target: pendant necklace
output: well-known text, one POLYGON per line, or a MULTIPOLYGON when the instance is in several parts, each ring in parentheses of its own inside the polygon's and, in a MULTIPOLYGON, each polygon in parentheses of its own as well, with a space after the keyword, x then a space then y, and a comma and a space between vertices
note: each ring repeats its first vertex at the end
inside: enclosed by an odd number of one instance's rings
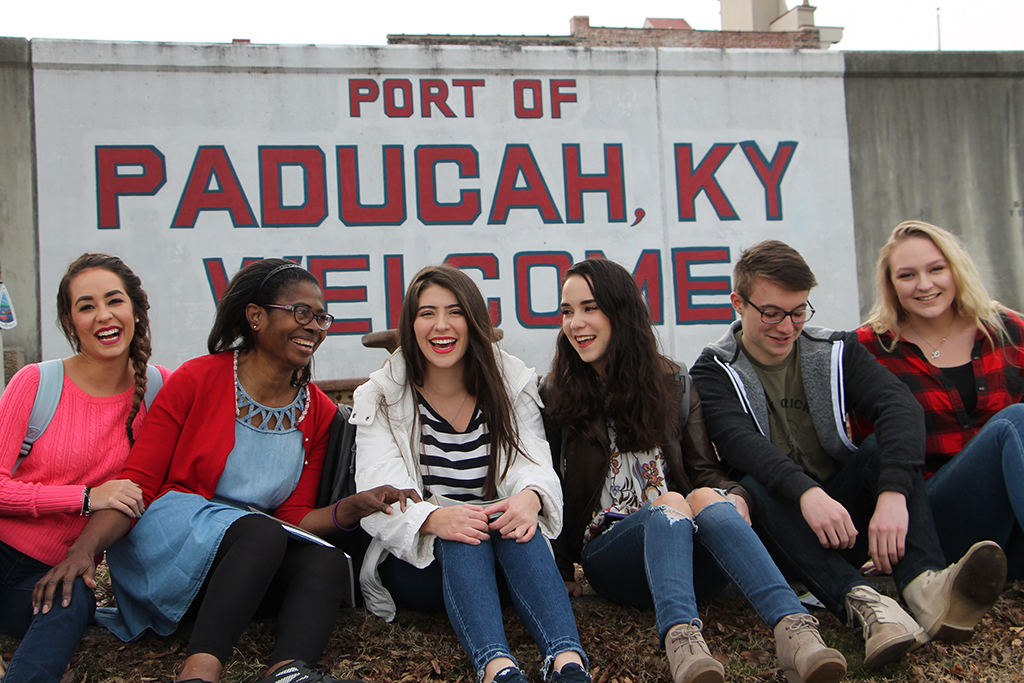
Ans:
MULTIPOLYGON (((455 414, 451 420, 448 420, 449 424, 454 425, 454 423, 458 418, 462 411, 468 398, 468 388, 460 405, 458 410, 455 414)), ((426 388, 425 382, 422 389, 427 396, 428 400, 432 398, 430 392, 426 388)), ((441 414, 439 408, 436 408, 439 415, 441 414)), ((431 401, 432 406, 433 405, 434 401, 431 401)), ((443 415, 440 416, 444 417, 443 415)))
POLYGON ((956 318, 954 317, 953 321, 938 345, 933 345, 911 324, 911 328, 919 337, 921 339, 932 348, 931 359, 938 359, 941 355, 939 348, 947 339, 953 327, 956 318))

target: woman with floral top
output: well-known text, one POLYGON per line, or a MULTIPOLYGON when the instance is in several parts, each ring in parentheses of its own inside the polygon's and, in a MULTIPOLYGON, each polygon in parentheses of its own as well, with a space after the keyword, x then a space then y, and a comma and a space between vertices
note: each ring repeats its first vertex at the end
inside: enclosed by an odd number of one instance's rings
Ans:
POLYGON ((573 575, 573 562, 579 561, 591 586, 601 595, 616 602, 655 610, 659 640, 667 652, 674 683, 711 683, 724 681, 724 667, 712 656, 702 636, 697 599, 709 599, 731 579, 749 599, 765 623, 774 629, 780 664, 792 681, 839 681, 846 673, 844 657, 821 642, 816 619, 806 612, 750 526, 745 491, 725 476, 705 430, 700 400, 684 369, 659 353, 647 306, 631 274, 611 261, 589 259, 569 268, 562 287, 562 323, 552 367, 542 386, 549 443, 564 467, 565 524, 554 550, 570 595, 582 592, 573 575))

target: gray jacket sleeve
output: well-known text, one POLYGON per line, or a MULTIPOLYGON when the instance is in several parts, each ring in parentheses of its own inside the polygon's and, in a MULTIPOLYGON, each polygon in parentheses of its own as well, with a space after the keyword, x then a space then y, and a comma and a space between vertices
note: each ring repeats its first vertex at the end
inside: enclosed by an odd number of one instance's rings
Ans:
POLYGON ((879 474, 878 493, 890 490, 909 496, 918 473, 925 460, 925 430, 923 409, 907 386, 881 364, 859 343, 855 331, 845 335, 844 366, 844 378, 847 410, 863 416, 874 426, 879 448, 881 470, 879 474))

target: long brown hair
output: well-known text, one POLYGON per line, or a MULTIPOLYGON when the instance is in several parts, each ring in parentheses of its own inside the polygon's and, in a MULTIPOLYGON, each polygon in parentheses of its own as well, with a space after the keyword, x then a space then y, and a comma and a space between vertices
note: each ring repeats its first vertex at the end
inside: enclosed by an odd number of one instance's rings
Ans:
POLYGON ((483 491, 484 498, 492 498, 496 493, 497 482, 505 477, 512 462, 519 454, 529 458, 523 449, 514 420, 514 410, 506 388, 506 383, 493 346, 496 338, 486 303, 473 280, 459 269, 445 265, 425 267, 414 277, 406 292, 399 318, 398 329, 399 342, 406 363, 408 387, 423 386, 427 361, 417 343, 414 328, 420 296, 426 288, 436 285, 453 293, 463 311, 468 327, 468 341, 465 356, 464 382, 467 391, 476 398, 489 431, 490 441, 488 470, 483 491), (498 471, 498 454, 505 450, 510 454, 500 473, 498 471))
POLYGON ((554 361, 546 382, 551 390, 547 398, 546 411, 554 423, 574 434, 602 443, 607 441, 607 423, 615 424, 616 444, 622 451, 635 452, 646 451, 665 444, 672 435, 665 432, 676 412, 666 377, 673 373, 674 364, 659 352, 648 307, 632 275, 622 266, 606 259, 589 259, 571 266, 562 282, 575 275, 585 279, 599 308, 611 322, 611 337, 604 355, 606 372, 604 382, 591 364, 584 362, 563 331, 558 334, 554 361))
POLYGON ((133 403, 125 422, 126 432, 130 445, 134 444, 133 422, 139 411, 146 392, 147 382, 147 364, 151 354, 151 345, 148 313, 149 307, 148 296, 142 287, 140 278, 118 257, 97 253, 86 253, 74 260, 68 267, 58 287, 57 300, 57 320, 64 335, 76 353, 81 353, 81 343, 74 331, 70 293, 70 283, 83 271, 94 268, 101 268, 118 276, 124 285, 126 294, 132 303, 135 322, 133 338, 129 348, 129 358, 134 374, 134 386, 133 403))

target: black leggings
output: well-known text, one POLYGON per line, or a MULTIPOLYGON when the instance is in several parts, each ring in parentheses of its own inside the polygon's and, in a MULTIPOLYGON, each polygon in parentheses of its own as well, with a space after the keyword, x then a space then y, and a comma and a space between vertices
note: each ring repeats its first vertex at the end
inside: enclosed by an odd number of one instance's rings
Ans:
POLYGON ((196 617, 186 656, 202 653, 214 655, 223 665, 253 616, 277 616, 276 641, 271 663, 294 659, 313 665, 318 661, 332 632, 343 598, 348 592, 351 580, 346 559, 341 551, 317 545, 290 541, 282 526, 272 519, 259 515, 246 515, 232 524, 225 534, 202 589, 190 610, 196 617))

